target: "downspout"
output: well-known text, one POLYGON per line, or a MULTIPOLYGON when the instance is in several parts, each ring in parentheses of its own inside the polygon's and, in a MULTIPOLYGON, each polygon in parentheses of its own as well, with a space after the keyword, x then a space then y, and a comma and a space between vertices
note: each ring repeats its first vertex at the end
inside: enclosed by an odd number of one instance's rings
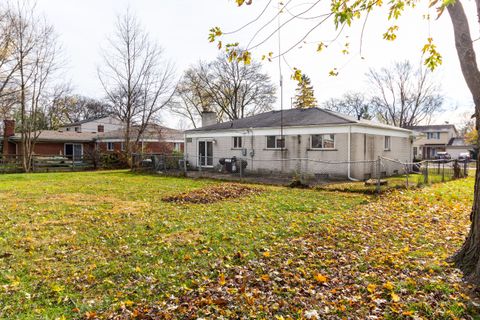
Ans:
POLYGON ((349 129, 348 135, 347 150, 347 159, 348 163, 347 170, 347 176, 349 180, 358 182, 359 180, 351 177, 351 134, 352 128, 350 124, 349 129))

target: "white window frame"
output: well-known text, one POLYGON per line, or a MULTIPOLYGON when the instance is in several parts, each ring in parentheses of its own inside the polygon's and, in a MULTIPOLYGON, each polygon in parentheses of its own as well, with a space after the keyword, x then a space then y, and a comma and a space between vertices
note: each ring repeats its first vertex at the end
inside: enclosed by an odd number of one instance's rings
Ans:
POLYGON ((439 140, 440 138, 440 132, 427 132, 427 140, 439 140))
POLYGON ((114 143, 112 142, 106 142, 107 146, 106 147, 107 151, 114 151, 114 143), (111 149, 110 147, 111 145, 111 149))
POLYGON ((233 147, 231 148, 236 149, 242 149, 243 147, 243 137, 239 136, 234 136, 236 137, 232 137, 232 143, 233 147), (239 140, 240 144, 239 146, 238 142, 239 140))
POLYGON ((335 150, 336 148, 336 135, 331 133, 326 133, 328 134, 315 134, 310 136, 310 149, 315 150, 335 150), (315 147, 313 145, 313 136, 329 136, 333 136, 333 147, 327 147, 329 148, 323 147, 323 137, 322 138, 322 146, 321 148, 315 147))
POLYGON ((384 136, 384 151, 390 151, 391 149, 391 137, 389 136, 384 136))
POLYGON ((286 145, 286 141, 285 136, 275 135, 268 135, 270 136, 265 136, 266 148, 267 149, 271 150, 275 150, 282 149, 282 147, 278 145, 278 141, 283 140, 283 149, 285 149, 286 145), (268 147, 268 138, 271 137, 275 137, 275 147, 268 147))

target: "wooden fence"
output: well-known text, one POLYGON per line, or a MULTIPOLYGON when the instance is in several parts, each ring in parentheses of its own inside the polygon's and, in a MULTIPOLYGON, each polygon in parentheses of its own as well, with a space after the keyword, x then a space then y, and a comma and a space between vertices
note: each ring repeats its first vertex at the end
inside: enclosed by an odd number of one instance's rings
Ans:
MULTIPOLYGON (((93 159, 85 157, 75 158, 58 155, 34 155, 31 161, 31 172, 50 172, 91 170, 97 169, 98 165, 93 159)), ((24 172, 23 165, 23 157, 20 155, 0 155, 0 173, 13 173, 24 172)))

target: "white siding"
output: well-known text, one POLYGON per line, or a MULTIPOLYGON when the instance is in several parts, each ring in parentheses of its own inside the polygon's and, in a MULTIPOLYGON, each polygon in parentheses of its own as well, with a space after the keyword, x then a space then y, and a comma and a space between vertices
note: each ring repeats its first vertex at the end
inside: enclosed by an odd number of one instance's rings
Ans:
MULTIPOLYGON (((301 172, 316 175, 347 178, 348 172, 348 132, 341 132, 337 129, 325 129, 320 132, 325 133, 335 133, 335 148, 331 150, 310 150, 310 144, 311 134, 304 134, 304 130, 299 131, 303 134, 291 134, 285 135, 285 151, 266 149, 266 135, 261 135, 257 132, 247 131, 227 132, 223 136, 221 130, 210 133, 206 132, 192 134, 186 133, 187 140, 185 154, 193 167, 197 167, 198 141, 207 139, 214 141, 213 148, 214 166, 218 165, 218 159, 233 157, 242 158, 248 161, 248 170, 265 173, 280 172, 290 173, 295 172, 301 172), (233 148, 233 136, 242 136, 244 151, 233 148)), ((412 147, 408 132, 401 135, 396 131, 392 130, 390 150, 384 150, 384 133, 390 132, 382 128, 382 131, 371 131, 383 134, 351 133, 350 151, 351 161, 375 160, 380 156, 386 157, 404 162, 412 162, 412 147)), ((368 178, 376 169, 372 163, 362 163, 350 164, 351 176, 358 179, 368 178)), ((400 168, 400 165, 386 165, 382 170, 385 174, 390 175, 400 168)), ((280 134, 280 131, 272 131, 270 133, 280 134)))

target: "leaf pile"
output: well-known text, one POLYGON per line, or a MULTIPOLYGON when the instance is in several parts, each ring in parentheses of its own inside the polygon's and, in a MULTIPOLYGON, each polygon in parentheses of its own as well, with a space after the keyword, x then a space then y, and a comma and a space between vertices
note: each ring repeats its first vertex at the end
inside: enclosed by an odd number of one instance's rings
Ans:
POLYGON ((171 202, 181 204, 193 203, 194 204, 207 204, 229 199, 234 199, 252 195, 256 195, 261 193, 261 189, 240 184, 229 184, 224 184, 212 186, 206 186, 200 189, 195 190, 175 195, 162 198, 162 201, 167 202, 171 202))
POLYGON ((389 193, 377 201, 340 214, 328 222, 316 232, 279 242, 250 261, 244 261, 240 251, 233 261, 219 261, 211 267, 209 278, 199 270, 191 270, 189 277, 194 281, 175 296, 152 307, 139 306, 123 309, 108 317, 112 319, 128 319, 133 315, 146 319, 227 319, 265 318, 270 319, 463 319, 479 317, 478 305, 466 294, 467 285, 462 282, 460 273, 444 261, 459 247, 468 228, 468 215, 471 199, 471 192, 461 193, 459 186, 467 187, 466 182, 456 182, 413 191, 397 191, 389 193))

